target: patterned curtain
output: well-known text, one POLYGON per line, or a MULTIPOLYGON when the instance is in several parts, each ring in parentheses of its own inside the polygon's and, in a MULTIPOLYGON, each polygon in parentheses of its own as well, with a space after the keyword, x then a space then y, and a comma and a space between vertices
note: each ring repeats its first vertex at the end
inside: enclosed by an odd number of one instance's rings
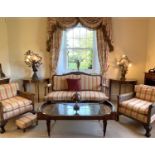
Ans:
POLYGON ((79 23, 80 23, 84 26, 97 31, 97 44, 99 59, 100 64, 101 68, 102 75, 106 72, 108 68, 108 63, 107 65, 108 59, 108 53, 113 50, 112 40, 111 36, 112 32, 111 18, 107 17, 56 17, 50 17, 52 18, 48 18, 48 34, 47 47, 47 51, 51 52, 51 71, 52 75, 55 74, 56 69, 58 61, 59 53, 61 44, 62 32, 64 30, 75 26, 79 23))

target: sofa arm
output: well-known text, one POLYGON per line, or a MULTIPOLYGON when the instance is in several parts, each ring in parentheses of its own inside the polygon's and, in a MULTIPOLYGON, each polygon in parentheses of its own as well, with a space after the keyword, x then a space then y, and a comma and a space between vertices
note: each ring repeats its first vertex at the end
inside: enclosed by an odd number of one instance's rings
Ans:
POLYGON ((45 85, 45 90, 44 94, 46 97, 47 94, 47 92, 48 94, 51 88, 52 88, 52 84, 50 83, 49 83, 45 85))
POLYGON ((19 91, 18 89, 17 94, 18 95, 22 97, 26 98, 32 101, 33 105, 34 104, 34 100, 35 94, 27 92, 19 91))

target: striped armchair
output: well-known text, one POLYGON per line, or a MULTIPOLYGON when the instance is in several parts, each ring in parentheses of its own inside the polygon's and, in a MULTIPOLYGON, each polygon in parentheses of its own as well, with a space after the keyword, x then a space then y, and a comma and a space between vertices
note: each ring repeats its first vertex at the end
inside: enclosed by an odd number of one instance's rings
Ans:
POLYGON ((63 102, 67 102, 72 101, 72 97, 76 92, 74 91, 68 91, 67 80, 66 80, 67 78, 74 79, 80 79, 81 83, 81 90, 79 91, 77 91, 80 96, 81 96, 81 100, 82 102, 89 101, 101 101, 108 100, 108 96, 106 95, 105 90, 107 87, 103 84, 103 80, 101 76, 99 75, 93 75, 80 72, 71 72, 71 73, 60 75, 54 75, 52 78, 52 83, 47 85, 47 86, 45 90, 45 98, 47 100, 54 101, 59 102, 57 101, 63 102), (51 88, 51 91, 48 91, 48 92, 48 94, 46 93, 48 88, 51 88))
POLYGON ((119 119, 119 115, 123 114, 124 115, 136 120, 143 124, 144 128, 146 129, 146 133, 145 135, 146 137, 150 137, 151 135, 150 133, 152 128, 151 125, 151 124, 155 119, 155 87, 144 85, 140 84, 142 85, 136 85, 135 88, 135 92, 133 93, 123 94, 119 96, 118 97, 118 109, 117 107, 118 121, 119 119))
POLYGON ((0 132, 3 133, 5 132, 5 130, 4 128, 8 120, 14 117, 18 116, 27 112, 33 112, 34 114, 34 94, 26 93, 28 92, 23 92, 19 91, 19 87, 17 83, 8 83, 10 84, 6 84, 0 85, 0 132))

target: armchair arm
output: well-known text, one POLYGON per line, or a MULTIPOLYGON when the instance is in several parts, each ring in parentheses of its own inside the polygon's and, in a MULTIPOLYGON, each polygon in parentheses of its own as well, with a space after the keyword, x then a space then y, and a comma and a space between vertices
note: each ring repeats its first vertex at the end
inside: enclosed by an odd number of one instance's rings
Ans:
POLYGON ((153 103, 153 104, 149 106, 150 112, 150 114, 151 116, 155 114, 155 103, 153 103))
POLYGON ((151 117, 155 114, 155 103, 153 103, 153 104, 149 106, 148 115, 147 119, 148 117, 148 123, 152 122, 151 121, 151 117))
POLYGON ((49 93, 50 89, 51 87, 52 89, 52 85, 53 84, 49 83, 45 85, 45 90, 44 94, 46 97, 47 93, 49 93))
POLYGON ((132 93, 127 93, 119 95, 118 96, 118 102, 120 102, 133 98, 135 96, 135 92, 130 92, 132 93))
POLYGON ((26 98, 32 101, 33 110, 34 112, 34 100, 35 94, 26 92, 24 92, 17 90, 17 95, 21 96, 22 97, 26 98))
POLYGON ((109 90, 108 92, 109 89, 109 86, 107 84, 103 83, 101 85, 101 91, 108 95, 109 90))
POLYGON ((22 97, 26 98, 32 101, 33 105, 34 103, 34 98, 35 94, 27 92, 19 91, 18 89, 17 94, 18 95, 22 97))

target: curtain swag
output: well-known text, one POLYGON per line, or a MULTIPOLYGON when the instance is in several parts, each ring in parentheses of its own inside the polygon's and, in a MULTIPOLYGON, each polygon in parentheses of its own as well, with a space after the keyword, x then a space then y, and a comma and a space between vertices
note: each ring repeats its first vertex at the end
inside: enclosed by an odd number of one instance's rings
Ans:
POLYGON ((50 57, 52 63, 50 64, 51 72, 52 75, 55 74, 58 61, 59 53, 61 44, 62 36, 62 31, 66 29, 71 28, 75 26, 79 23, 80 23, 84 26, 91 29, 96 30, 97 34, 97 44, 99 59, 101 70, 102 75, 104 75, 108 69, 108 53, 111 51, 113 51, 112 36, 112 29, 111 18, 109 17, 56 17, 52 17, 48 18, 48 34, 47 47, 47 51, 51 52, 50 57))
POLYGON ((88 28, 96 30, 101 29, 101 30, 103 33, 104 41, 106 41, 109 47, 109 50, 110 52, 114 50, 112 42, 112 32, 111 18, 109 17, 49 17, 48 20, 48 34, 47 47, 47 51, 51 52, 50 51, 52 47, 52 45, 51 45, 53 37, 53 33, 58 29, 62 29, 63 30, 74 27, 75 26, 79 23, 84 26, 88 28))

